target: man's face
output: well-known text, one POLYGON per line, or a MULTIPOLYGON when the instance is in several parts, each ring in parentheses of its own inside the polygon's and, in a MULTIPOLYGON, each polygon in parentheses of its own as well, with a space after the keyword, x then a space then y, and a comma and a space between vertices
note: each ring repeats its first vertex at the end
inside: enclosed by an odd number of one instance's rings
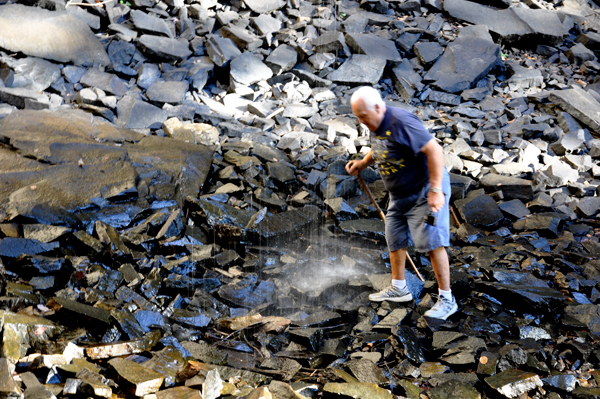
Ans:
POLYGON ((375 131, 380 125, 383 119, 385 113, 385 109, 377 105, 372 109, 368 109, 363 100, 359 98, 352 106, 353 113, 355 114, 361 123, 368 127, 370 131, 375 131))

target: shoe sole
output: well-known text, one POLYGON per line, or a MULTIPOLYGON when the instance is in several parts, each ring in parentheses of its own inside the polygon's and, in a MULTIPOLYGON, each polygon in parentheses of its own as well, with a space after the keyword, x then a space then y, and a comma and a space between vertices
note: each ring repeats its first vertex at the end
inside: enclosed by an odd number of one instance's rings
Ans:
POLYGON ((424 316, 428 317, 433 318, 444 320, 445 320, 449 317, 454 314, 458 311, 458 306, 456 306, 452 311, 452 312, 448 314, 444 317, 439 317, 431 316, 427 315, 427 312, 425 312, 424 316))
POLYGON ((371 294, 369 297, 369 300, 375 302, 381 302, 385 301, 392 302, 408 302, 412 300, 413 299, 412 294, 411 294, 400 297, 386 298, 372 298, 371 294))

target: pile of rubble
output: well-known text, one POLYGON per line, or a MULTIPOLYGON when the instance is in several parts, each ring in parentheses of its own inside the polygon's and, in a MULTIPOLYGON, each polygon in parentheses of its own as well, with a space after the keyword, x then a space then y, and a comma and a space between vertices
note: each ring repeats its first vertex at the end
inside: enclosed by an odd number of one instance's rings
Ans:
MULTIPOLYGON (((364 398, 599 397, 600 271, 599 175, 600 87, 595 78, 600 70, 600 16, 594 3, 581 0, 509 2, 503 1, 430 0, 309 2, 304 0, 96 1, 32 0, 23 5, 0 2, 0 220, 0 268, 2 272, 0 390, 2 396, 49 399, 73 394, 107 398, 132 395, 149 399, 238 397, 253 398, 351 397, 364 398), (352 91, 362 84, 379 88, 388 104, 415 112, 443 146, 452 184, 451 279, 461 309, 446 322, 421 316, 434 303, 435 276, 424 254, 414 254, 426 283, 408 271, 409 286, 416 301, 408 306, 369 303, 368 295, 390 283, 383 224, 357 179, 344 173, 346 161, 369 151, 368 133, 348 107, 352 91)), ((387 196, 377 173, 369 167, 363 174, 379 204, 385 206, 387 196)))

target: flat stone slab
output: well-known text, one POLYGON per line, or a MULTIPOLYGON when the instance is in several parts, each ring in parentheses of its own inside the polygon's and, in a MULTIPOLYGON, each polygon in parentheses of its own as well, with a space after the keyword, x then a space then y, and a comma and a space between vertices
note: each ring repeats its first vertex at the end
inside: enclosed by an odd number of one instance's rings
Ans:
POLYGON ((591 95, 587 92, 581 89, 574 88, 572 89, 552 91, 549 96, 549 100, 564 110, 572 116, 591 128, 593 131, 600 131, 600 103, 591 95))
POLYGON ((273 75, 273 71, 266 65, 249 52, 246 52, 231 61, 231 66, 230 79, 242 85, 249 86, 262 80, 270 79, 273 75))
POLYGON ((568 33, 558 16, 558 12, 547 10, 523 8, 512 8, 501 10, 464 0, 445 0, 443 6, 444 10, 457 19, 469 22, 476 25, 486 25, 491 32, 499 36, 502 42, 506 43, 521 42, 532 42, 549 45, 558 45, 568 33))
POLYGON ((254 12, 258 14, 268 14, 283 7, 287 3, 283 0, 244 0, 244 3, 254 12))
POLYGON ((438 59, 424 78, 425 81, 431 81, 437 87, 446 92, 453 93, 469 89, 480 79, 486 75, 500 60, 500 47, 494 43, 484 39, 469 37, 460 37, 448 45, 442 56, 438 59))
POLYGON ((142 50, 149 55, 158 57, 164 59, 175 61, 181 61, 189 57, 192 53, 188 45, 185 44, 176 39, 146 34, 141 36, 139 39, 138 44, 142 50))
POLYGON ((377 84, 381 78, 387 61, 383 58, 376 58, 371 56, 360 54, 353 54, 336 70, 330 73, 326 78, 334 82, 351 85, 370 84, 377 84))
POLYGON ((50 11, 36 7, 31 7, 15 4, 0 6, 0 47, 10 51, 20 52, 29 55, 61 62, 72 62, 78 65, 91 65, 97 62, 107 66, 111 61, 103 46, 86 23, 74 16, 64 11, 50 11))
POLYGON ((129 391, 136 396, 141 397, 158 391, 164 381, 164 377, 159 373, 151 369, 144 367, 133 361, 120 358, 110 359, 108 363, 113 367, 129 391))
POLYGON ((360 54, 364 54, 373 57, 382 58, 394 62, 398 62, 402 60, 402 58, 399 53, 394 42, 392 41, 373 34, 347 33, 345 36, 345 41, 352 50, 360 54))

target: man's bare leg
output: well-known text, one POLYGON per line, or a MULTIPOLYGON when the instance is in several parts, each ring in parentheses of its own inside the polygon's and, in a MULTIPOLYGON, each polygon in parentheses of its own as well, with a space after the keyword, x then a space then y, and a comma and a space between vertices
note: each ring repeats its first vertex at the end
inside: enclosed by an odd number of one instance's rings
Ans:
MULTIPOLYGON (((433 269, 440 289, 445 291, 449 291, 450 289, 449 261, 447 253, 443 246, 429 252, 429 254, 433 269)), ((391 253, 390 256, 391 259, 391 253)))
POLYGON ((455 313, 458 309, 457 303, 451 293, 450 285, 449 262, 445 247, 440 247, 429 252, 430 258, 438 283, 440 297, 437 302, 431 309, 424 313, 425 316, 446 320, 451 315, 455 313))
POLYGON ((392 275, 392 279, 399 280, 405 280, 405 274, 406 252, 406 248, 405 248, 394 251, 390 251, 390 260, 392 275))

